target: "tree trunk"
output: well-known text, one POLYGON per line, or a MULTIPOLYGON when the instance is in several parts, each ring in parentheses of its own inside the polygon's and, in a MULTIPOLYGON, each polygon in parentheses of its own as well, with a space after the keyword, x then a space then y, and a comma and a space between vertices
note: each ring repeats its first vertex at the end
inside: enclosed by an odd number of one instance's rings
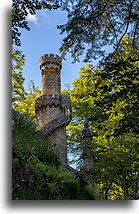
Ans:
POLYGON ((128 186, 126 180, 126 174, 124 169, 123 174, 123 182, 124 196, 124 200, 127 200, 128 198, 128 186))
POLYGON ((89 126, 89 122, 87 119, 84 123, 84 128, 82 133, 83 135, 83 160, 84 164, 82 173, 84 174, 86 178, 85 179, 88 184, 88 185, 92 186, 95 192, 97 193, 97 187, 93 173, 94 159, 91 153, 92 147, 91 143, 92 139, 91 130, 90 132, 89 126))

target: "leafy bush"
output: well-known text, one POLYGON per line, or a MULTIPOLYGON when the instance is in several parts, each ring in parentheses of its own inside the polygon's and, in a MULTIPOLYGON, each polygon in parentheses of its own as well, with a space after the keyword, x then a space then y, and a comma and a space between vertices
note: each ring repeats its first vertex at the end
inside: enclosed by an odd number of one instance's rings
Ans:
POLYGON ((36 129, 34 125, 31 121, 24 117, 20 117, 14 120, 13 130, 12 134, 13 140, 13 176, 13 190, 12 199, 15 200, 80 200, 95 199, 92 189, 85 184, 82 184, 79 179, 75 179, 73 175, 66 170, 61 167, 56 153, 53 149, 41 135, 36 129))

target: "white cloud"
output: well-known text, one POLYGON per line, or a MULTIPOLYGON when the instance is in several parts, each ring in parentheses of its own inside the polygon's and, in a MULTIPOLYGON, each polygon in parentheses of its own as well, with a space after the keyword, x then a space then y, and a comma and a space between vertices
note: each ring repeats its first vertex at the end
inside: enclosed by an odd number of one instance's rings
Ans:
POLYGON ((36 14, 32 15, 31 13, 28 13, 27 18, 27 20, 36 24, 37 26, 38 24, 38 19, 36 14))

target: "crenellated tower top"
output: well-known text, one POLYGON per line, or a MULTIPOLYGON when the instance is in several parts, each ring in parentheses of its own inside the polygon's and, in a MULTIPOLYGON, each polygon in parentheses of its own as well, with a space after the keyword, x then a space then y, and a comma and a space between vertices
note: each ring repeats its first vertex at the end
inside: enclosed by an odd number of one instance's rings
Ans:
POLYGON ((58 55, 50 54, 45 54, 45 55, 40 57, 40 68, 42 76, 42 94, 59 94, 61 91, 61 86, 60 71, 62 67, 62 59, 58 55))
POLYGON ((61 57, 57 56, 59 55, 49 54, 45 54, 45 55, 40 57, 40 69, 42 73, 43 71, 43 67, 47 68, 45 67, 47 66, 49 68, 53 67, 54 68, 58 68, 58 70, 61 70, 62 66, 62 61, 61 57))

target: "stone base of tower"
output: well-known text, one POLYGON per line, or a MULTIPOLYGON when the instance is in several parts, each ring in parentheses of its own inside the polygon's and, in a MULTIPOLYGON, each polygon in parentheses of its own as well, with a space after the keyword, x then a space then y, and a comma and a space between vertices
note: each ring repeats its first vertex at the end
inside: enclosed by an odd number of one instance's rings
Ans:
POLYGON ((64 126, 62 127, 60 127, 54 130, 53 131, 50 135, 48 135, 46 139, 47 139, 48 143, 51 143, 49 144, 54 145, 54 149, 58 151, 59 160, 62 166, 66 166, 67 164, 67 144, 66 131, 66 127, 64 126))

